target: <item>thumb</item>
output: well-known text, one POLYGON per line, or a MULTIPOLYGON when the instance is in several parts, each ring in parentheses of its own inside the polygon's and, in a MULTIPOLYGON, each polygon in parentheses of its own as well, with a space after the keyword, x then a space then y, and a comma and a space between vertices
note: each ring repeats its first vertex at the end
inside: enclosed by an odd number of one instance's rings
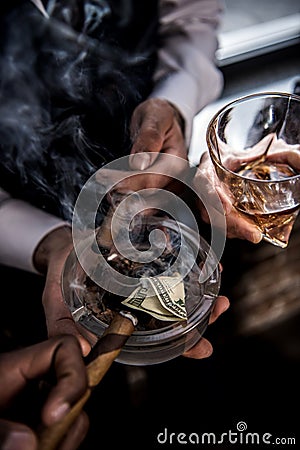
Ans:
POLYGON ((37 439, 35 435, 32 430, 28 427, 22 424, 9 421, 5 420, 0 420, 0 448, 4 450, 37 450, 37 439))
POLYGON ((85 335, 83 336, 80 332, 78 327, 75 323, 72 318, 61 316, 63 317, 55 317, 55 319, 47 321, 48 333, 49 338, 57 336, 64 334, 68 334, 72 335, 77 338, 80 345, 83 356, 87 356, 91 349, 91 345, 89 340, 94 343, 95 339, 92 333, 90 333, 86 330, 84 330, 85 335))
POLYGON ((145 170, 149 168, 155 161, 156 160, 159 153, 160 152, 151 152, 147 151, 137 150, 133 147, 132 152, 129 156, 129 164, 131 169, 134 170, 145 170))

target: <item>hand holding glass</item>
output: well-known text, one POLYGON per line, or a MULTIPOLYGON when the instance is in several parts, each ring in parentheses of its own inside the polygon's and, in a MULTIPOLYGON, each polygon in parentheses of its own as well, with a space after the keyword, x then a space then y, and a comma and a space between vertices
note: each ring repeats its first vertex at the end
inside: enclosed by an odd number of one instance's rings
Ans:
POLYGON ((263 234, 263 239, 284 249, 288 244, 290 235, 300 208, 300 97, 292 94, 276 92, 271 94, 267 92, 249 95, 238 99, 228 104, 216 113, 209 123, 207 131, 207 140, 210 156, 213 162, 218 178, 236 210, 253 221, 263 234))

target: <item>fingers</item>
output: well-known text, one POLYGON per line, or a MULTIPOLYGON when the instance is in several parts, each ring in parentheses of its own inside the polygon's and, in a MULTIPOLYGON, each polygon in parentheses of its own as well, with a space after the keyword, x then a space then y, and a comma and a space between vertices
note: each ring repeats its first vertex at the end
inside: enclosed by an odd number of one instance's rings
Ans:
POLYGON ((42 242, 38 247, 35 257, 35 261, 38 266, 46 266, 46 280, 44 289, 42 299, 47 325, 48 336, 52 337, 63 334, 70 334, 76 336, 82 348, 83 355, 87 355, 91 347, 88 342, 79 332, 75 324, 71 314, 63 298, 61 285, 61 281, 65 263, 72 249, 72 237, 70 227, 66 228, 60 228, 50 233, 42 242), (45 262, 45 254, 47 257, 45 262))
POLYGON ((170 157, 170 155, 164 153, 160 153, 159 157, 153 165, 148 170, 142 171, 133 170, 135 171, 103 169, 99 170, 96 174, 96 180, 99 184, 110 187, 114 190, 122 194, 140 191, 144 189, 149 189, 149 195, 151 195, 151 190, 163 189, 175 181, 177 177, 183 178, 187 174, 190 169, 188 162, 186 159, 174 156, 170 157))
POLYGON ((118 171, 107 169, 101 169, 96 175, 96 179, 102 186, 109 178, 109 185, 113 185, 113 191, 116 191, 122 194, 141 191, 143 189, 155 189, 162 188, 167 185, 171 181, 170 177, 164 175, 162 170, 156 171, 153 165, 150 170, 146 173, 139 171, 118 171))
MULTIPOLYGON (((207 339, 202 337, 196 345, 195 345, 189 350, 183 353, 183 356, 194 359, 202 359, 211 356, 213 349, 212 345, 207 339)), ((216 300, 210 316, 209 325, 216 321, 218 317, 228 309, 230 305, 228 298, 224 296, 219 296, 216 300)))
POLYGON ((230 213, 232 206, 231 201, 225 193, 216 174, 213 166, 206 153, 201 157, 201 162, 195 173, 193 182, 194 188, 198 196, 199 201, 206 207, 212 207, 221 214, 225 215, 230 213))
POLYGON ((184 171, 185 167, 183 163, 176 159, 176 157, 180 158, 187 162, 187 150, 181 128, 178 121, 178 113, 170 103, 164 100, 158 99, 150 99, 139 105, 135 110, 132 117, 131 130, 133 144, 129 161, 130 168, 134 171, 141 171, 135 174, 134 181, 131 177, 129 184, 125 183, 121 184, 118 189, 127 190, 131 188, 136 191, 138 190, 152 188, 163 188, 170 184, 171 181, 184 171), (163 157, 166 155, 173 156, 173 159, 163 157), (148 169, 148 173, 140 173, 148 169))
POLYGON ((149 99, 137 106, 132 116, 131 125, 131 133, 133 144, 131 151, 130 161, 130 167, 134 170, 144 170, 152 165, 157 159, 159 152, 163 151, 178 156, 186 158, 187 153, 181 129, 177 119, 178 113, 168 101, 160 99, 149 99))
POLYGON ((163 115, 163 122, 160 122, 161 114, 160 109, 162 106, 162 102, 152 99, 144 102, 137 106, 133 113, 131 121, 131 135, 133 143, 130 160, 130 165, 132 169, 143 170, 153 164, 163 145, 164 137, 164 128, 170 124, 165 122, 169 120, 168 115, 163 115), (152 152, 144 155, 143 152, 152 152))
MULTIPOLYGON (((37 438, 34 432, 28 427, 22 424, 0 419, 0 448, 4 450, 36 450, 38 446, 37 438)), ((59 445, 58 450, 77 450, 83 441, 87 434, 89 426, 89 420, 87 415, 83 410, 69 429, 61 444, 59 445)))
POLYGON ((96 175, 96 179, 98 183, 105 186, 109 189, 112 188, 121 193, 125 193, 147 189, 163 189, 170 186, 178 176, 182 176, 189 167, 188 163, 187 150, 182 130, 178 120, 178 112, 168 101, 159 99, 149 99, 137 106, 132 116, 131 125, 131 135, 133 144, 129 158, 129 166, 132 171, 124 170, 116 170, 100 169, 96 175))
POLYGON ((226 217, 227 229, 227 236, 230 238, 235 238, 244 239, 255 244, 260 242, 263 236, 260 230, 252 223, 240 213, 236 210, 232 208, 232 212, 226 217))
POLYGON ((226 233, 228 238, 235 238, 244 239, 256 244, 262 240, 262 233, 253 222, 240 212, 235 209, 229 197, 222 186, 217 176, 207 153, 202 156, 200 164, 195 176, 194 183, 196 191, 199 195, 199 199, 197 203, 199 208, 202 220, 207 223, 211 223, 212 216, 215 223, 223 224, 222 215, 226 220, 226 233))
MULTIPOLYGON (((86 370, 78 341, 72 336, 61 336, 63 337, 54 339, 55 347, 50 348, 52 354, 51 363, 54 368, 57 380, 56 384, 51 390, 42 411, 42 420, 45 425, 50 425, 60 420, 69 410, 72 405, 83 395, 87 388, 87 379, 86 370)), ((41 355, 39 364, 42 366, 47 364, 48 355, 45 352, 41 355)), ((44 345, 46 346, 47 342, 44 345)))
POLYGON ((4 450, 37 450, 37 439, 35 435, 31 429, 24 425, 19 423, 15 423, 10 421, 4 420, 0 420, 0 448, 4 450))
POLYGON ((51 264, 48 269, 46 281, 42 299, 47 325, 48 337, 54 337, 63 334, 69 334, 75 336, 80 344, 82 350, 82 354, 85 356, 89 353, 91 346, 89 342, 81 335, 74 321, 70 311, 62 296, 61 286, 60 282, 61 276, 61 270, 53 269, 53 265, 51 264))
POLYGON ((91 343, 79 332, 78 327, 75 323, 69 311, 66 311, 64 315, 63 312, 60 316, 60 311, 56 311, 54 316, 49 313, 47 319, 48 337, 50 338, 66 334, 74 336, 78 340, 81 350, 83 356, 87 356, 91 349, 91 343))
MULTIPOLYGON (((42 422, 45 427, 49 426, 60 421, 71 408, 82 396, 86 391, 88 386, 87 373, 78 341, 73 336, 66 335, 53 338, 18 351, 7 353, 1 356, 0 382, 3 389, 0 396, 2 406, 8 405, 15 395, 19 393, 27 384, 31 380, 37 380, 46 376, 54 370, 55 378, 55 384, 52 388, 41 411, 42 422)), ((5 448, 11 450, 35 450, 37 446, 37 439, 33 431, 21 424, 0 422, 0 440, 5 442, 5 448)), ((85 413, 81 413, 71 430, 65 435, 61 450, 72 450, 77 449, 87 433, 89 423, 85 413)))
POLYGON ((228 309, 230 305, 229 299, 227 297, 223 296, 218 296, 215 303, 210 316, 209 323, 210 324, 211 324, 216 321, 218 317, 228 309))
POLYGON ((70 407, 85 391, 87 387, 87 380, 86 371, 78 341, 72 336, 59 336, 26 348, 7 353, 1 355, 0 381, 2 388, 0 399, 1 406, 6 406, 11 400, 15 396, 24 389, 29 381, 40 378, 47 374, 54 367, 57 383, 50 393, 42 412, 42 418, 44 423, 48 425, 57 421, 67 412, 70 407))
MULTIPOLYGON (((284 164, 288 164, 289 166, 294 168, 295 170, 300 171, 300 156, 298 148, 291 150, 290 146, 288 147, 289 151, 274 151, 276 152, 268 154, 268 159, 269 161, 273 161, 278 163, 280 162, 284 164)), ((280 143, 281 150, 284 150, 283 149, 286 144, 284 141, 280 140, 278 144, 280 143)))
POLYGON ((213 352, 213 348, 211 344, 207 339, 201 337, 200 341, 189 350, 183 353, 183 356, 186 357, 194 359, 202 359, 211 356, 212 352, 213 352))
MULTIPOLYGON (((226 224, 226 234, 228 238, 236 238, 249 241, 255 244, 259 243, 262 240, 263 236, 260 230, 249 220, 236 210, 232 208, 231 212, 225 216, 226 224)), ((211 222, 211 218, 213 217, 215 225, 218 221, 221 225, 223 222, 222 216, 219 216, 219 211, 214 210, 210 210, 210 216, 202 203, 203 202, 198 201, 197 204, 203 221, 208 224, 211 222)))
POLYGON ((79 448, 82 442, 86 436, 89 426, 89 420, 87 415, 83 410, 69 429, 65 437, 62 442, 59 446, 58 450, 75 450, 79 448))

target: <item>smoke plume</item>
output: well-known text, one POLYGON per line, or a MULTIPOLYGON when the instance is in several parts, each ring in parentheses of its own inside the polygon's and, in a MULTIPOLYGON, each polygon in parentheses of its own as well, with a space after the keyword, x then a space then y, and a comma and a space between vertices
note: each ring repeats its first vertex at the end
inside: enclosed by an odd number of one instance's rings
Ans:
POLYGON ((82 186, 92 174, 105 163, 128 153, 130 148, 129 123, 133 108, 150 93, 154 56, 155 27, 149 22, 149 27, 154 30, 138 50, 124 47, 124 29, 119 33, 120 19, 105 1, 95 0, 77 1, 73 0, 59 1, 51 0, 48 4, 49 19, 45 18, 29 1, 22 1, 6 7, 1 6, 0 30, 0 152, 1 156, 0 171, 1 186, 12 194, 71 221, 74 203, 82 186), (120 33, 122 42, 118 38, 120 33))

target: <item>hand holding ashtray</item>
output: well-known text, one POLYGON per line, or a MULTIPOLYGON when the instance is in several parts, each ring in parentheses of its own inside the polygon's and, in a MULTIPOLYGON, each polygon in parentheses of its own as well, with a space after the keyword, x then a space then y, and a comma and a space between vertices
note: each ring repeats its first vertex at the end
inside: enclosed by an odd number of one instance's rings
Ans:
POLYGON ((71 253, 66 263, 63 278, 63 295, 82 334, 94 344, 103 335, 117 313, 124 310, 131 311, 138 319, 135 329, 126 342, 116 360, 122 363, 134 365, 144 365, 160 363, 177 357, 195 345, 202 336, 207 326, 211 310, 218 295, 220 284, 220 273, 217 260, 206 241, 192 229, 171 219, 147 215, 142 222, 137 220, 130 226, 130 245, 122 233, 126 233, 123 227, 118 227, 118 239, 113 243, 111 232, 111 218, 109 215, 92 237, 83 239, 76 251, 71 253))

